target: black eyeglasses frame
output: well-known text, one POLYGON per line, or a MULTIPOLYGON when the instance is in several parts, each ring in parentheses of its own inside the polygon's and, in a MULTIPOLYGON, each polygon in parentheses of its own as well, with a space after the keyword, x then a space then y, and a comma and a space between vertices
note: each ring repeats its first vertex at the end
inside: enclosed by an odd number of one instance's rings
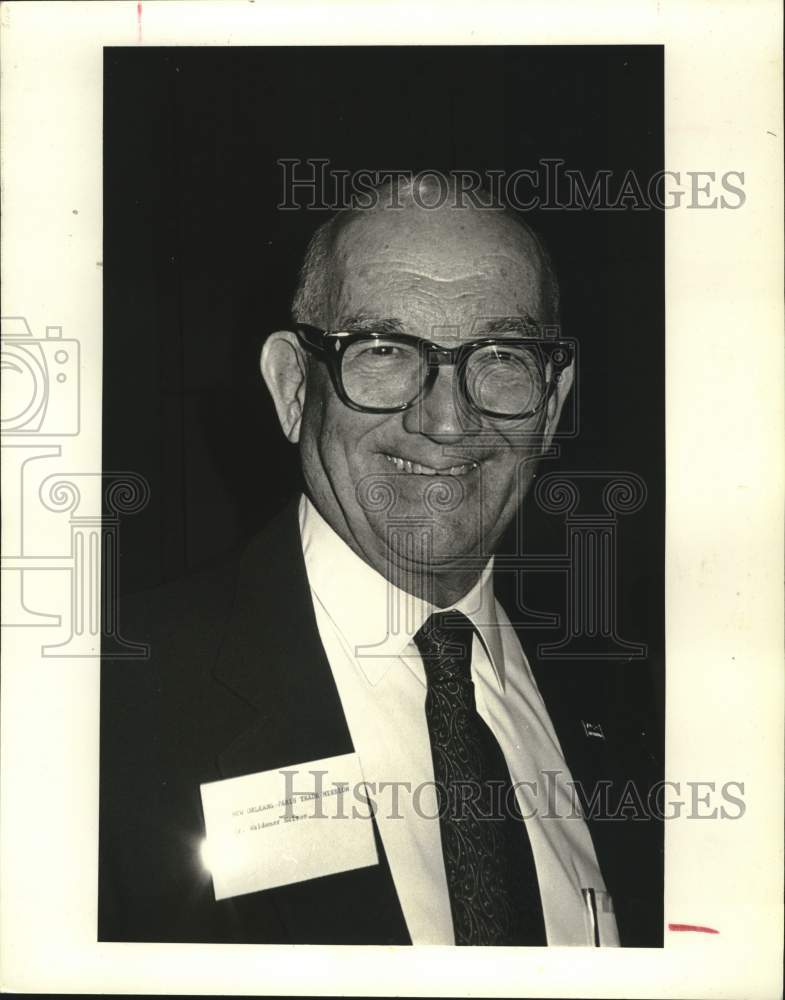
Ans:
POLYGON ((538 337, 481 337, 463 343, 453 348, 448 348, 416 336, 403 333, 376 333, 372 331, 331 331, 307 324, 297 324, 294 329, 302 345, 327 365, 336 394, 345 405, 358 412, 381 413, 403 412, 413 407, 431 391, 441 366, 455 366, 461 397, 475 412, 495 420, 522 420, 538 415, 547 404, 565 369, 571 364, 574 357, 574 342, 570 340, 538 337), (360 340, 376 340, 395 341, 419 347, 427 372, 419 393, 407 403, 383 408, 360 405, 351 399, 344 389, 342 374, 342 359, 347 348, 360 340), (542 377, 547 389, 537 407, 517 414, 502 414, 479 407, 470 396, 466 384, 466 364, 473 351, 487 345, 519 346, 533 349, 539 361, 542 377), (550 378, 545 377, 548 361, 551 365, 550 378))

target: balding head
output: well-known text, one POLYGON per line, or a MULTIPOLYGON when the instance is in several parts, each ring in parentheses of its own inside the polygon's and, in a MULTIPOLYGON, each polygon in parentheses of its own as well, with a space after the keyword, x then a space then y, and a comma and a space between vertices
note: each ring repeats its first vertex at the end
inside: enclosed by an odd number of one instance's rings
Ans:
POLYGON ((295 321, 334 329, 355 316, 342 296, 347 275, 360 279, 388 266, 392 271, 403 265, 424 278, 443 283, 474 275, 479 281, 489 275, 509 284, 510 301, 525 294, 529 306, 535 306, 535 321, 551 324, 558 322, 559 299, 557 282, 545 248, 528 225, 510 210, 463 203, 452 179, 428 174, 387 183, 375 190, 372 208, 346 208, 320 227, 309 243, 292 306, 295 321))

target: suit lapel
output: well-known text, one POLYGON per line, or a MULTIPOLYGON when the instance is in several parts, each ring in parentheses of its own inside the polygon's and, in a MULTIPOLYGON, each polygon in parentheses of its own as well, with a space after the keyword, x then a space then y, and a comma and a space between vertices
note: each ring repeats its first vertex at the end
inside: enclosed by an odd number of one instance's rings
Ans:
POLYGON ((653 719, 651 666, 647 663, 594 661, 569 662, 531 659, 532 668, 555 729, 574 782, 578 783, 599 865, 612 897, 622 945, 640 947, 662 942, 662 883, 663 845, 662 824, 651 816, 650 789, 663 777, 662 764, 657 749, 656 723, 653 719))
POLYGON ((614 720, 608 716, 609 704, 605 696, 605 686, 607 682, 607 664, 568 663, 556 661, 545 661, 530 655, 529 661, 567 762, 575 780, 595 780, 613 772, 615 744, 614 720))
MULTIPOLYGON (((296 503, 292 503, 248 547, 239 566, 233 607, 214 673, 217 683, 233 692, 245 705, 237 731, 224 733, 216 754, 219 775, 224 778, 290 766, 354 752, 342 705, 318 632, 301 547, 296 503)), ((295 884, 268 891, 293 943, 409 943, 409 937, 375 821, 373 826, 380 863, 376 866, 295 884)), ((235 901, 250 920, 257 893, 235 901)))

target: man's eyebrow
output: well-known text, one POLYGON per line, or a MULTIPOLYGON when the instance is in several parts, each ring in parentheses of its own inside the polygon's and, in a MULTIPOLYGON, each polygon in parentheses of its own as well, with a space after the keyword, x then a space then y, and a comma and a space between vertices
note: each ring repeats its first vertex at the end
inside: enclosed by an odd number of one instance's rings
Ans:
POLYGON ((509 333, 513 332, 531 335, 539 334, 540 326, 534 318, 525 312, 523 315, 493 318, 478 323, 474 330, 478 334, 490 334, 509 333))
POLYGON ((366 314, 356 314, 356 315, 341 318, 340 324, 336 329, 348 332, 372 332, 384 334, 405 333, 405 324, 397 318, 393 317, 384 318, 371 316, 366 314))
MULTIPOLYGON (((540 333, 540 326, 531 315, 525 313, 521 315, 490 318, 478 322, 473 328, 473 335, 492 335, 504 333, 518 333, 524 335, 535 336, 540 333)), ((348 332, 371 332, 386 334, 407 333, 406 325, 397 317, 378 317, 363 313, 341 318, 336 330, 348 332)))

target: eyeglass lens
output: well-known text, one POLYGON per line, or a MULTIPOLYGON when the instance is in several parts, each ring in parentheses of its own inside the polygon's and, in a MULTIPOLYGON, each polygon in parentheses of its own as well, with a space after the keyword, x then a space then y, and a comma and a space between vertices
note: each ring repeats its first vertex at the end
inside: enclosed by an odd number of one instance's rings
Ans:
MULTIPOLYGON (((407 405, 420 395, 428 374, 427 363, 417 345, 398 341, 374 338, 355 342, 346 348, 342 361, 342 376, 344 391, 356 405, 381 409, 407 405)), ((531 349, 518 345, 496 344, 478 346, 468 357, 463 374, 467 393, 472 403, 484 411, 506 416, 513 416, 534 410, 540 405, 546 387, 538 357, 531 349)))

